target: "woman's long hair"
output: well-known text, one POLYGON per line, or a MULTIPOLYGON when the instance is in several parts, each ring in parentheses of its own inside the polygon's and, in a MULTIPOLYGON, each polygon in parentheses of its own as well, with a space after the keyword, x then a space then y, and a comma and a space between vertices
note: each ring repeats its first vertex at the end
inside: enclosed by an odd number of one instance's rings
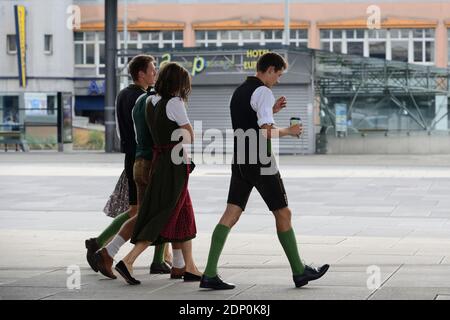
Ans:
POLYGON ((177 63, 173 62, 168 62, 162 66, 159 72, 155 86, 155 90, 157 94, 166 99, 177 96, 186 101, 191 91, 191 78, 187 70, 177 63))

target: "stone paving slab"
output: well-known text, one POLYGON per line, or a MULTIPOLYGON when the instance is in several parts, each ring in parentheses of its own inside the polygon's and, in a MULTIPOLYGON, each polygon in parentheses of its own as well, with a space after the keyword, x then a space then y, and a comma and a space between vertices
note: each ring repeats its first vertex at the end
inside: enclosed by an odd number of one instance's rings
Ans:
MULTIPOLYGON (((292 221, 302 259, 313 264, 331 263, 331 269, 325 277, 299 290, 293 288, 289 265, 276 236, 274 218, 256 192, 251 195, 246 211, 230 234, 219 263, 219 271, 224 278, 237 284, 237 289, 230 292, 214 292, 199 290, 196 284, 170 280, 165 276, 147 274, 154 249, 147 250, 136 262, 135 275, 144 282, 138 287, 129 286, 121 279, 109 280, 90 270, 85 260, 84 239, 94 236, 112 220, 101 212, 122 170, 124 155, 97 153, 32 153, 10 153, 0 156, 0 266, 0 299, 268 299, 447 299, 450 295, 449 271, 450 256, 450 156, 358 156, 316 156, 280 157, 280 167, 293 215, 292 221), (68 266, 80 266, 81 290, 69 290, 66 283, 68 266), (367 288, 368 267, 380 267, 381 288, 367 288)), ((195 260, 201 271, 205 267, 212 232, 225 207, 230 171, 229 165, 206 165, 199 163, 190 180, 190 189, 196 213, 198 236, 193 242, 195 260)), ((127 243, 115 258, 120 259, 132 248, 127 243)))

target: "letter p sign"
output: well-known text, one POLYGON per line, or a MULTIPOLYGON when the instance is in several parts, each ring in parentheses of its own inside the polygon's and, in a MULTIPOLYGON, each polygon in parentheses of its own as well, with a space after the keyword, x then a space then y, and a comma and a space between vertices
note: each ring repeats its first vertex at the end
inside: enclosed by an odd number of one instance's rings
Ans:
POLYGON ((193 62, 192 75, 193 76, 194 76, 198 73, 199 73, 204 70, 205 66, 205 61, 203 57, 195 57, 193 62))

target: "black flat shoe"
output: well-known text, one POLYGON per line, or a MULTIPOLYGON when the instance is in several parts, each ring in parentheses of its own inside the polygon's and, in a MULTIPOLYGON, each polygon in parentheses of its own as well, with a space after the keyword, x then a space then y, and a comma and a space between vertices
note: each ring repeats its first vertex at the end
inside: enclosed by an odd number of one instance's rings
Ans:
POLYGON ((209 277, 205 275, 204 274, 201 278, 199 287, 201 288, 205 288, 217 290, 225 290, 234 289, 235 285, 231 283, 227 283, 225 282, 217 275, 214 277, 209 277))
POLYGON ((309 281, 313 281, 318 279, 322 277, 328 270, 330 265, 326 264, 318 268, 313 268, 309 266, 305 265, 305 269, 303 274, 294 276, 293 277, 294 282, 296 287, 298 288, 308 284, 309 281))
POLYGON ((95 257, 95 252, 99 250, 100 248, 96 240, 96 238, 91 238, 86 240, 85 241, 85 246, 87 250, 86 257, 87 261, 89 265, 93 271, 97 272, 99 271, 97 265, 95 257))
POLYGON ((161 263, 152 263, 150 267, 150 274, 170 274, 171 272, 171 268, 165 261, 161 263))
POLYGON ((123 261, 122 260, 117 263, 115 267, 115 268, 118 272, 125 280, 128 284, 133 285, 137 285, 141 283, 141 282, 133 277, 132 277, 123 261))
POLYGON ((189 272, 184 272, 184 276, 183 277, 185 282, 196 282, 201 280, 202 276, 197 275, 189 272))

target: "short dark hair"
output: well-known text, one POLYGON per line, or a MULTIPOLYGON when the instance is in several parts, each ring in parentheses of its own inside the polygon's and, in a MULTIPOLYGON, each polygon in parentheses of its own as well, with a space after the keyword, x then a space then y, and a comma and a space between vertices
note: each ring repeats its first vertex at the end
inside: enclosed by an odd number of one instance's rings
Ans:
POLYGON ((279 54, 274 52, 269 52, 264 54, 258 59, 256 68, 258 73, 259 72, 266 72, 269 67, 273 66, 276 72, 277 71, 288 68, 287 67, 287 63, 283 57, 279 54))
POLYGON ((154 61, 155 61, 154 57, 149 55, 137 55, 129 62, 128 67, 129 72, 134 82, 135 81, 139 80, 139 72, 141 71, 145 73, 147 72, 148 65, 154 61))
POLYGON ((162 66, 159 72, 156 83, 154 88, 156 93, 163 98, 169 98, 177 96, 186 101, 191 91, 191 79, 188 71, 176 62, 168 62, 162 66))

